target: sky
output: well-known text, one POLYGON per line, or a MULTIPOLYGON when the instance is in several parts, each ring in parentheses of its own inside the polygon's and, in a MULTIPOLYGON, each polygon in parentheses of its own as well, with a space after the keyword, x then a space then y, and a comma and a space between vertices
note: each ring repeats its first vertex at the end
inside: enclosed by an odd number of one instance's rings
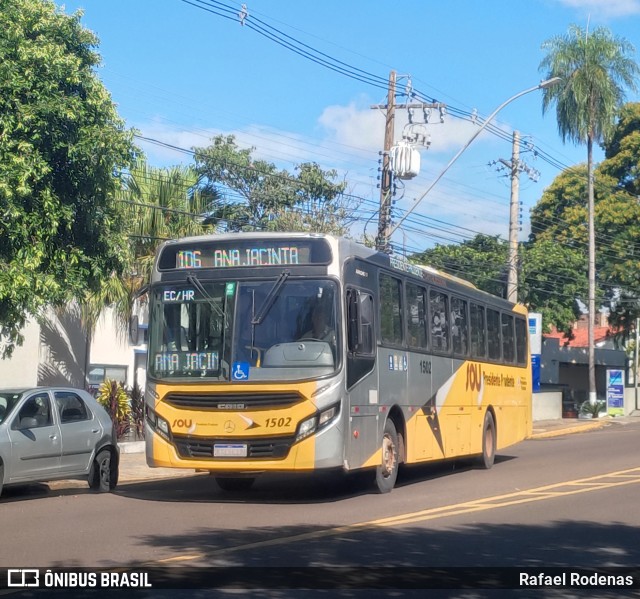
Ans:
MULTIPOLYGON (((430 146, 420 146, 420 173, 411 180, 397 181, 394 214, 396 224, 407 210, 414 210, 392 236, 396 251, 411 253, 439 244, 461 243, 480 232, 508 239, 510 180, 497 166, 511 159, 513 131, 517 131, 528 147, 519 157, 531 170, 520 177, 520 194, 523 209, 521 241, 529 234, 528 213, 562 169, 586 161, 586 147, 562 142, 553 110, 542 114, 542 91, 535 90, 511 99, 546 78, 540 67, 543 41, 566 32, 572 23, 591 30, 602 25, 640 49, 640 0, 324 0, 320 2, 281 0, 85 0, 55 2, 68 15, 82 9, 81 23, 97 35, 102 64, 97 73, 112 96, 121 117, 142 136, 181 148, 206 147, 216 134, 233 135, 240 146, 290 172, 303 162, 317 162, 323 170, 335 169, 353 196, 359 221, 353 232, 376 236, 380 153, 384 144, 385 111, 375 106, 387 104, 387 81, 392 70, 397 74, 397 104, 407 103, 407 93, 447 105, 442 120, 438 110, 432 110, 425 125, 423 110, 413 112, 414 129, 409 128, 407 110, 396 110, 395 141, 415 131, 429 137, 430 146), (460 116, 476 114, 485 119, 506 102, 496 116, 425 195, 453 157, 469 142, 479 126, 460 116)), ((151 166, 192 165, 189 154, 138 140, 151 166)), ((638 94, 629 92, 626 101, 640 101, 638 94)))

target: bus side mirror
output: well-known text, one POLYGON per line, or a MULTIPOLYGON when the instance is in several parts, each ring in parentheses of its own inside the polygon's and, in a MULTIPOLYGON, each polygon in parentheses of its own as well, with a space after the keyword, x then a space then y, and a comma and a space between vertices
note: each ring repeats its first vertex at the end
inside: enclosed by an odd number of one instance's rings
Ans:
POLYGON ((348 319, 348 349, 353 352, 357 351, 362 345, 363 338, 362 333, 362 328, 360 325, 359 302, 359 292, 356 290, 349 290, 348 293, 347 309, 348 319))
POLYGON ((139 339, 139 319, 137 315, 130 316, 129 329, 129 338, 132 345, 138 345, 139 339))

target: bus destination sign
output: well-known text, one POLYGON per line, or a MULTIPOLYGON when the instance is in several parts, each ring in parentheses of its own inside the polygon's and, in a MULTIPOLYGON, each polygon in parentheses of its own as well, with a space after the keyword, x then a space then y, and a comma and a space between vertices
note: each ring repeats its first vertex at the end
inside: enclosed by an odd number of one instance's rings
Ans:
POLYGON ((169 244, 163 249, 158 265, 160 270, 219 269, 246 267, 286 266, 295 265, 328 264, 331 256, 329 245, 322 239, 283 239, 282 240, 246 241, 206 240, 200 243, 192 242, 181 244, 169 244))
POLYGON ((287 246, 213 249, 210 251, 204 250, 179 250, 176 255, 176 269, 221 268, 251 266, 264 266, 305 264, 309 262, 308 258, 309 248, 300 248, 293 245, 287 246))

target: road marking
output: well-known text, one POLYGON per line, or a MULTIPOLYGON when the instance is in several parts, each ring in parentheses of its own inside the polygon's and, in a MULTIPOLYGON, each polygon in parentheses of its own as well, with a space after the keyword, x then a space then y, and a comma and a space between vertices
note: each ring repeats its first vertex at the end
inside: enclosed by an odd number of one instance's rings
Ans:
POLYGON ((374 527, 389 527, 414 523, 517 505, 621 486, 640 483, 640 467, 631 469, 547 485, 536 488, 473 500, 466 502, 434 508, 373 520, 330 528, 289 536, 273 538, 266 540, 218 549, 204 554, 170 558, 156 562, 185 561, 229 555, 229 553, 337 536, 374 527))

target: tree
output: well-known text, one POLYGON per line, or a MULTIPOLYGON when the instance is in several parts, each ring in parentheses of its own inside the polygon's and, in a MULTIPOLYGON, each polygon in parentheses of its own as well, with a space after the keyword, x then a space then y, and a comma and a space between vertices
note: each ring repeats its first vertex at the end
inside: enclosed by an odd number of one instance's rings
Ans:
POLYGON ((580 313, 578 299, 585 296, 587 284, 584 267, 584 252, 551 239, 539 239, 535 242, 524 244, 521 262, 521 273, 519 277, 519 295, 522 302, 526 304, 529 310, 541 313, 544 327, 548 331, 552 325, 570 335, 574 324, 580 313))
POLYGON ((215 231, 215 226, 205 223, 205 215, 212 211, 218 201, 217 193, 200 189, 198 175, 192 166, 176 166, 168 168, 151 167, 143 160, 138 160, 128 173, 122 176, 122 187, 117 195, 117 201, 121 204, 125 214, 124 230, 128 239, 127 268, 122 275, 106 277, 97 291, 88 295, 83 303, 85 318, 91 329, 106 306, 114 308, 119 332, 125 335, 136 296, 149 283, 156 247, 163 241, 185 236, 200 235, 215 231))
MULTIPOLYGON (((520 301, 533 311, 541 312, 546 327, 554 325, 560 330, 569 331, 579 311, 576 299, 582 296, 586 287, 586 278, 578 275, 583 265, 583 252, 547 239, 540 239, 521 246, 519 254, 519 288, 518 293, 520 301)), ((506 297, 508 257, 508 244, 496 236, 478 235, 460 244, 441 245, 412 256, 411 260, 420 264, 428 265, 467 280, 483 291, 502 297, 506 297)))
POLYGON ((614 37, 607 28, 598 28, 589 33, 576 25, 572 25, 566 35, 554 37, 543 43, 542 47, 547 53, 540 65, 547 79, 561 77, 560 84, 543 89, 543 113, 555 104, 558 129, 563 139, 587 145, 588 229, 588 277, 589 281, 588 304, 589 402, 596 403, 594 336, 595 296, 595 240, 593 166, 593 144, 608 139, 614 127, 616 112, 623 103, 625 86, 635 90, 635 81, 640 70, 635 62, 628 56, 635 51, 633 46, 622 38, 614 37))
POLYGON ((296 173, 292 174, 285 170, 280 170, 273 164, 266 161, 253 159, 251 155, 255 148, 239 149, 233 136, 217 136, 207 148, 195 148, 196 171, 206 183, 206 190, 216 190, 227 197, 227 201, 218 204, 208 215, 209 220, 230 231, 255 230, 293 230, 330 232, 341 234, 348 229, 349 219, 348 214, 354 209, 344 199, 345 182, 335 183, 337 172, 333 170, 323 170, 315 163, 304 163, 296 167, 296 173), (322 215, 330 217, 323 222, 322 215))
POLYGON ((465 279, 484 291, 501 297, 505 295, 507 272, 508 245, 497 236, 490 236, 479 234, 472 239, 459 244, 440 245, 411 256, 411 261, 436 268, 453 275, 465 279))
POLYGON ((109 95, 94 71, 100 60, 96 50, 98 39, 80 25, 81 12, 69 17, 57 11, 53 2, 42 0, 0 0, 0 215, 0 330, 6 356, 22 338, 20 332, 29 314, 36 315, 45 304, 60 304, 98 288, 103 277, 123 271, 126 253, 126 239, 123 233, 122 212, 113 200, 119 183, 112 173, 129 165, 134 151, 132 136, 125 128, 109 95))
MULTIPOLYGON (((640 181, 640 104, 627 104, 621 109, 620 117, 610 139, 604 146, 606 159, 594 168, 594 219, 595 237, 600 249, 596 257, 596 304, 609 303, 610 321, 620 327, 620 339, 624 339, 638 314, 638 298, 640 294, 640 265, 637 258, 640 241, 640 205, 636 199, 640 181)), ((568 251, 574 251, 586 256, 588 241, 588 212, 583 198, 587 193, 586 165, 577 165, 561 173, 545 191, 531 213, 531 232, 529 247, 545 242, 554 242, 568 251)), ((581 274, 587 270, 586 257, 582 266, 569 258, 558 262, 551 272, 558 273, 565 269, 565 264, 576 264, 575 275, 558 278, 564 289, 583 278, 581 274)), ((588 294, 582 291, 575 296, 586 305, 588 294)), ((552 267, 546 259, 547 268, 552 267)))

